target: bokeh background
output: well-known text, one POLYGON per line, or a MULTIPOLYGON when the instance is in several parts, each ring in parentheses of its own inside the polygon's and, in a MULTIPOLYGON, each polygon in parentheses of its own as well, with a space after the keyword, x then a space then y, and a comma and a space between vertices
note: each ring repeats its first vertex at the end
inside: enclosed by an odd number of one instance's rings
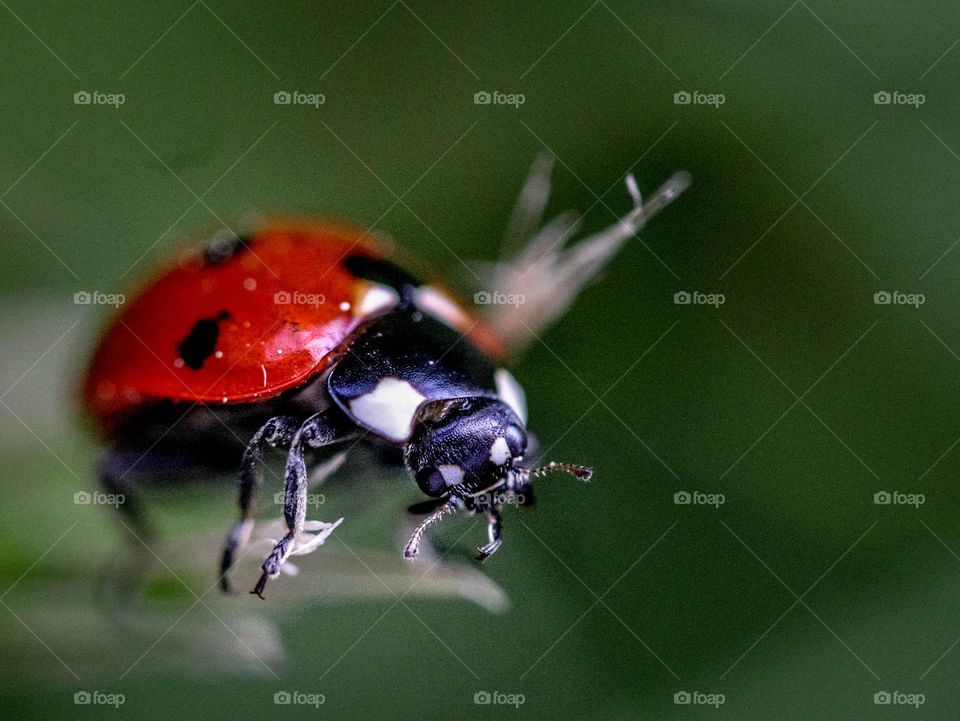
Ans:
POLYGON ((960 495, 960 317, 957 299, 960 226, 960 17, 951 3, 789 1, 444 3, 415 0, 351 3, 158 2, 147 5, 26 2, 0 1, 0 236, 2 240, 0 387, 0 707, 9 718, 514 718, 875 718, 899 715, 952 720, 960 708, 960 495), (263 212, 341 217, 387 232, 456 281, 470 279, 464 262, 497 258, 503 228, 530 162, 547 148, 558 158, 551 211, 582 210, 586 229, 600 229, 631 206, 621 180, 631 169, 647 193, 681 167, 693 174, 694 186, 644 232, 514 368, 529 395, 535 429, 556 457, 595 465, 596 481, 585 488, 560 477, 542 483, 537 508, 508 514, 505 546, 479 573, 465 557, 484 532, 478 519, 450 522, 437 538, 452 570, 424 581, 397 561, 402 510, 418 493, 400 474, 329 486, 318 518, 346 520, 299 580, 279 583, 271 605, 210 591, 216 542, 234 514, 230 479, 148 494, 163 538, 139 555, 152 580, 135 602, 110 601, 110 564, 139 543, 103 508, 73 503, 75 492, 95 489, 96 440, 77 413, 74 388, 108 308, 73 303, 77 292, 127 293, 178 240, 263 212), (320 106, 274 104, 282 91, 324 94, 320 106), (77 693, 124 694, 121 708, 74 702, 77 693), (474 103, 481 91, 523 94, 520 106, 474 103), (282 692, 324 695, 320 707, 273 703, 282 692), (674 303, 681 291, 723 295, 719 306, 674 303), (122 106, 73 102, 83 91, 124 95, 122 106), (721 505, 675 504, 675 493, 723 494, 721 505), (524 695, 522 705, 473 703, 481 692, 524 695), (875 293, 896 291, 915 303, 877 304, 875 293))

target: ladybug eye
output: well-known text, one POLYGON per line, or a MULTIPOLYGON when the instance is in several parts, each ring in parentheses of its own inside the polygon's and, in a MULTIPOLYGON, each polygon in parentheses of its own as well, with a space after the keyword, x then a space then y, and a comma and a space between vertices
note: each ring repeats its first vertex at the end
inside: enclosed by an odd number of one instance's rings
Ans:
POLYGON ((429 495, 437 495, 445 490, 445 484, 442 476, 436 468, 425 468, 416 474, 415 479, 421 490, 429 495))
POLYGON ((464 468, 454 464, 442 464, 437 467, 427 467, 416 474, 415 479, 422 490, 429 495, 440 495, 452 487, 461 484, 464 480, 464 468))
POLYGON ((526 450, 528 442, 526 432, 520 427, 516 425, 509 425, 506 430, 505 437, 509 447, 511 454, 515 459, 522 456, 526 450))

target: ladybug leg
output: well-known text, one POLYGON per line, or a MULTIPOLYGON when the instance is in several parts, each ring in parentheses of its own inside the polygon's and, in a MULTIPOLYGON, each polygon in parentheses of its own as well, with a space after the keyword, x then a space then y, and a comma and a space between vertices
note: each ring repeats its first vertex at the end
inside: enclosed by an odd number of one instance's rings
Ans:
POLYGON ((103 491, 116 499, 116 507, 122 515, 120 521, 126 530, 137 538, 138 542, 126 545, 126 554, 115 558, 116 566, 108 571, 101 591, 119 591, 122 595, 128 595, 135 591, 154 559, 147 545, 154 537, 155 533, 143 505, 139 491, 145 481, 162 479, 169 474, 179 474, 183 472, 185 462, 182 458, 164 453, 154 452, 145 454, 139 451, 115 448, 107 451, 98 463, 98 476, 103 491))
POLYGON ((488 529, 489 543, 477 549, 477 560, 482 561, 489 557, 498 550, 502 543, 502 530, 501 515, 499 507, 495 506, 491 506, 485 511, 488 524, 488 529))
POLYGON ((100 482, 105 492, 123 500, 116 506, 132 525, 137 534, 147 540, 152 534, 136 490, 136 483, 132 473, 138 462, 142 460, 142 454, 111 450, 102 458, 98 469, 100 482))
POLYGON ((303 532, 307 507, 308 476, 304 455, 305 448, 317 449, 348 438, 351 434, 330 410, 312 416, 303 423, 292 437, 286 465, 284 515, 289 532, 276 545, 262 565, 262 574, 252 593, 263 599, 263 593, 267 580, 279 576, 280 568, 294 549, 295 539, 303 532))
POLYGON ((220 583, 223 591, 227 593, 230 589, 228 574, 234 563, 236 556, 245 545, 252 529, 257 489, 261 481, 261 463, 264 446, 276 448, 285 448, 289 446, 299 426, 299 420, 290 416, 278 416, 268 420, 253 436, 244 451, 242 458, 237 497, 240 510, 240 519, 234 524, 225 541, 220 564, 220 583))
POLYGON ((441 505, 421 522, 415 529, 407 543, 404 550, 404 557, 411 560, 417 556, 422 538, 427 528, 457 510, 458 506, 456 499, 452 495, 441 505))
POLYGON ((138 489, 147 481, 156 481, 171 475, 181 475, 189 465, 189 460, 177 454, 156 450, 145 452, 122 448, 107 450, 98 463, 97 470, 100 483, 105 493, 113 495, 117 501, 116 506, 130 524, 131 530, 144 540, 148 540, 154 535, 138 489))

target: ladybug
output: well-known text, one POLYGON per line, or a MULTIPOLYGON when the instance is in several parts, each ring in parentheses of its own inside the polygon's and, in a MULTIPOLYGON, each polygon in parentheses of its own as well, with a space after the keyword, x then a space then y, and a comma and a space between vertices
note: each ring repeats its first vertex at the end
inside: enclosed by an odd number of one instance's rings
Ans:
POLYGON ((485 514, 490 541, 477 550, 482 561, 501 546, 501 508, 510 499, 532 499, 532 479, 557 470, 587 481, 593 472, 586 466, 556 463, 530 467, 523 463, 530 442, 524 392, 504 365, 507 351, 495 331, 441 284, 426 284, 395 261, 385 245, 357 229, 326 223, 272 222, 245 236, 218 236, 202 248, 165 265, 113 320, 93 355, 83 386, 84 405, 108 443, 98 472, 106 490, 126 496, 122 509, 142 530, 148 527, 135 492, 133 476, 180 476, 190 470, 239 467, 239 518, 227 535, 220 563, 220 586, 229 590, 228 573, 251 532, 262 456, 267 446, 286 451, 284 513, 287 531, 262 563, 262 574, 251 592, 262 598, 265 586, 297 548, 306 522, 308 472, 306 455, 360 442, 401 449, 403 463, 426 497, 427 514, 403 549, 407 560, 416 557, 426 528, 457 510, 485 514))

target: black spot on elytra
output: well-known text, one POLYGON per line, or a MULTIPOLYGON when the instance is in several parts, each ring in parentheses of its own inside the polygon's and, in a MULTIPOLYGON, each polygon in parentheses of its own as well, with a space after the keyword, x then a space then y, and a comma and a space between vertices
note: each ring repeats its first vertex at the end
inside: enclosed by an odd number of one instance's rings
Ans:
POLYGON ((229 319, 229 313, 225 310, 219 312, 215 318, 203 318, 197 321, 189 333, 178 345, 180 357, 188 367, 194 370, 198 370, 202 368, 205 361, 214 353, 219 334, 219 321, 229 319))
POLYGON ((420 285, 420 281, 409 273, 390 261, 357 254, 349 256, 342 261, 342 265, 353 275, 359 278, 391 287, 399 292, 408 287, 416 287, 420 285))
POLYGON ((215 266, 223 263, 233 258, 249 247, 251 239, 232 234, 219 236, 216 235, 203 251, 203 260, 205 265, 210 266, 215 266))

